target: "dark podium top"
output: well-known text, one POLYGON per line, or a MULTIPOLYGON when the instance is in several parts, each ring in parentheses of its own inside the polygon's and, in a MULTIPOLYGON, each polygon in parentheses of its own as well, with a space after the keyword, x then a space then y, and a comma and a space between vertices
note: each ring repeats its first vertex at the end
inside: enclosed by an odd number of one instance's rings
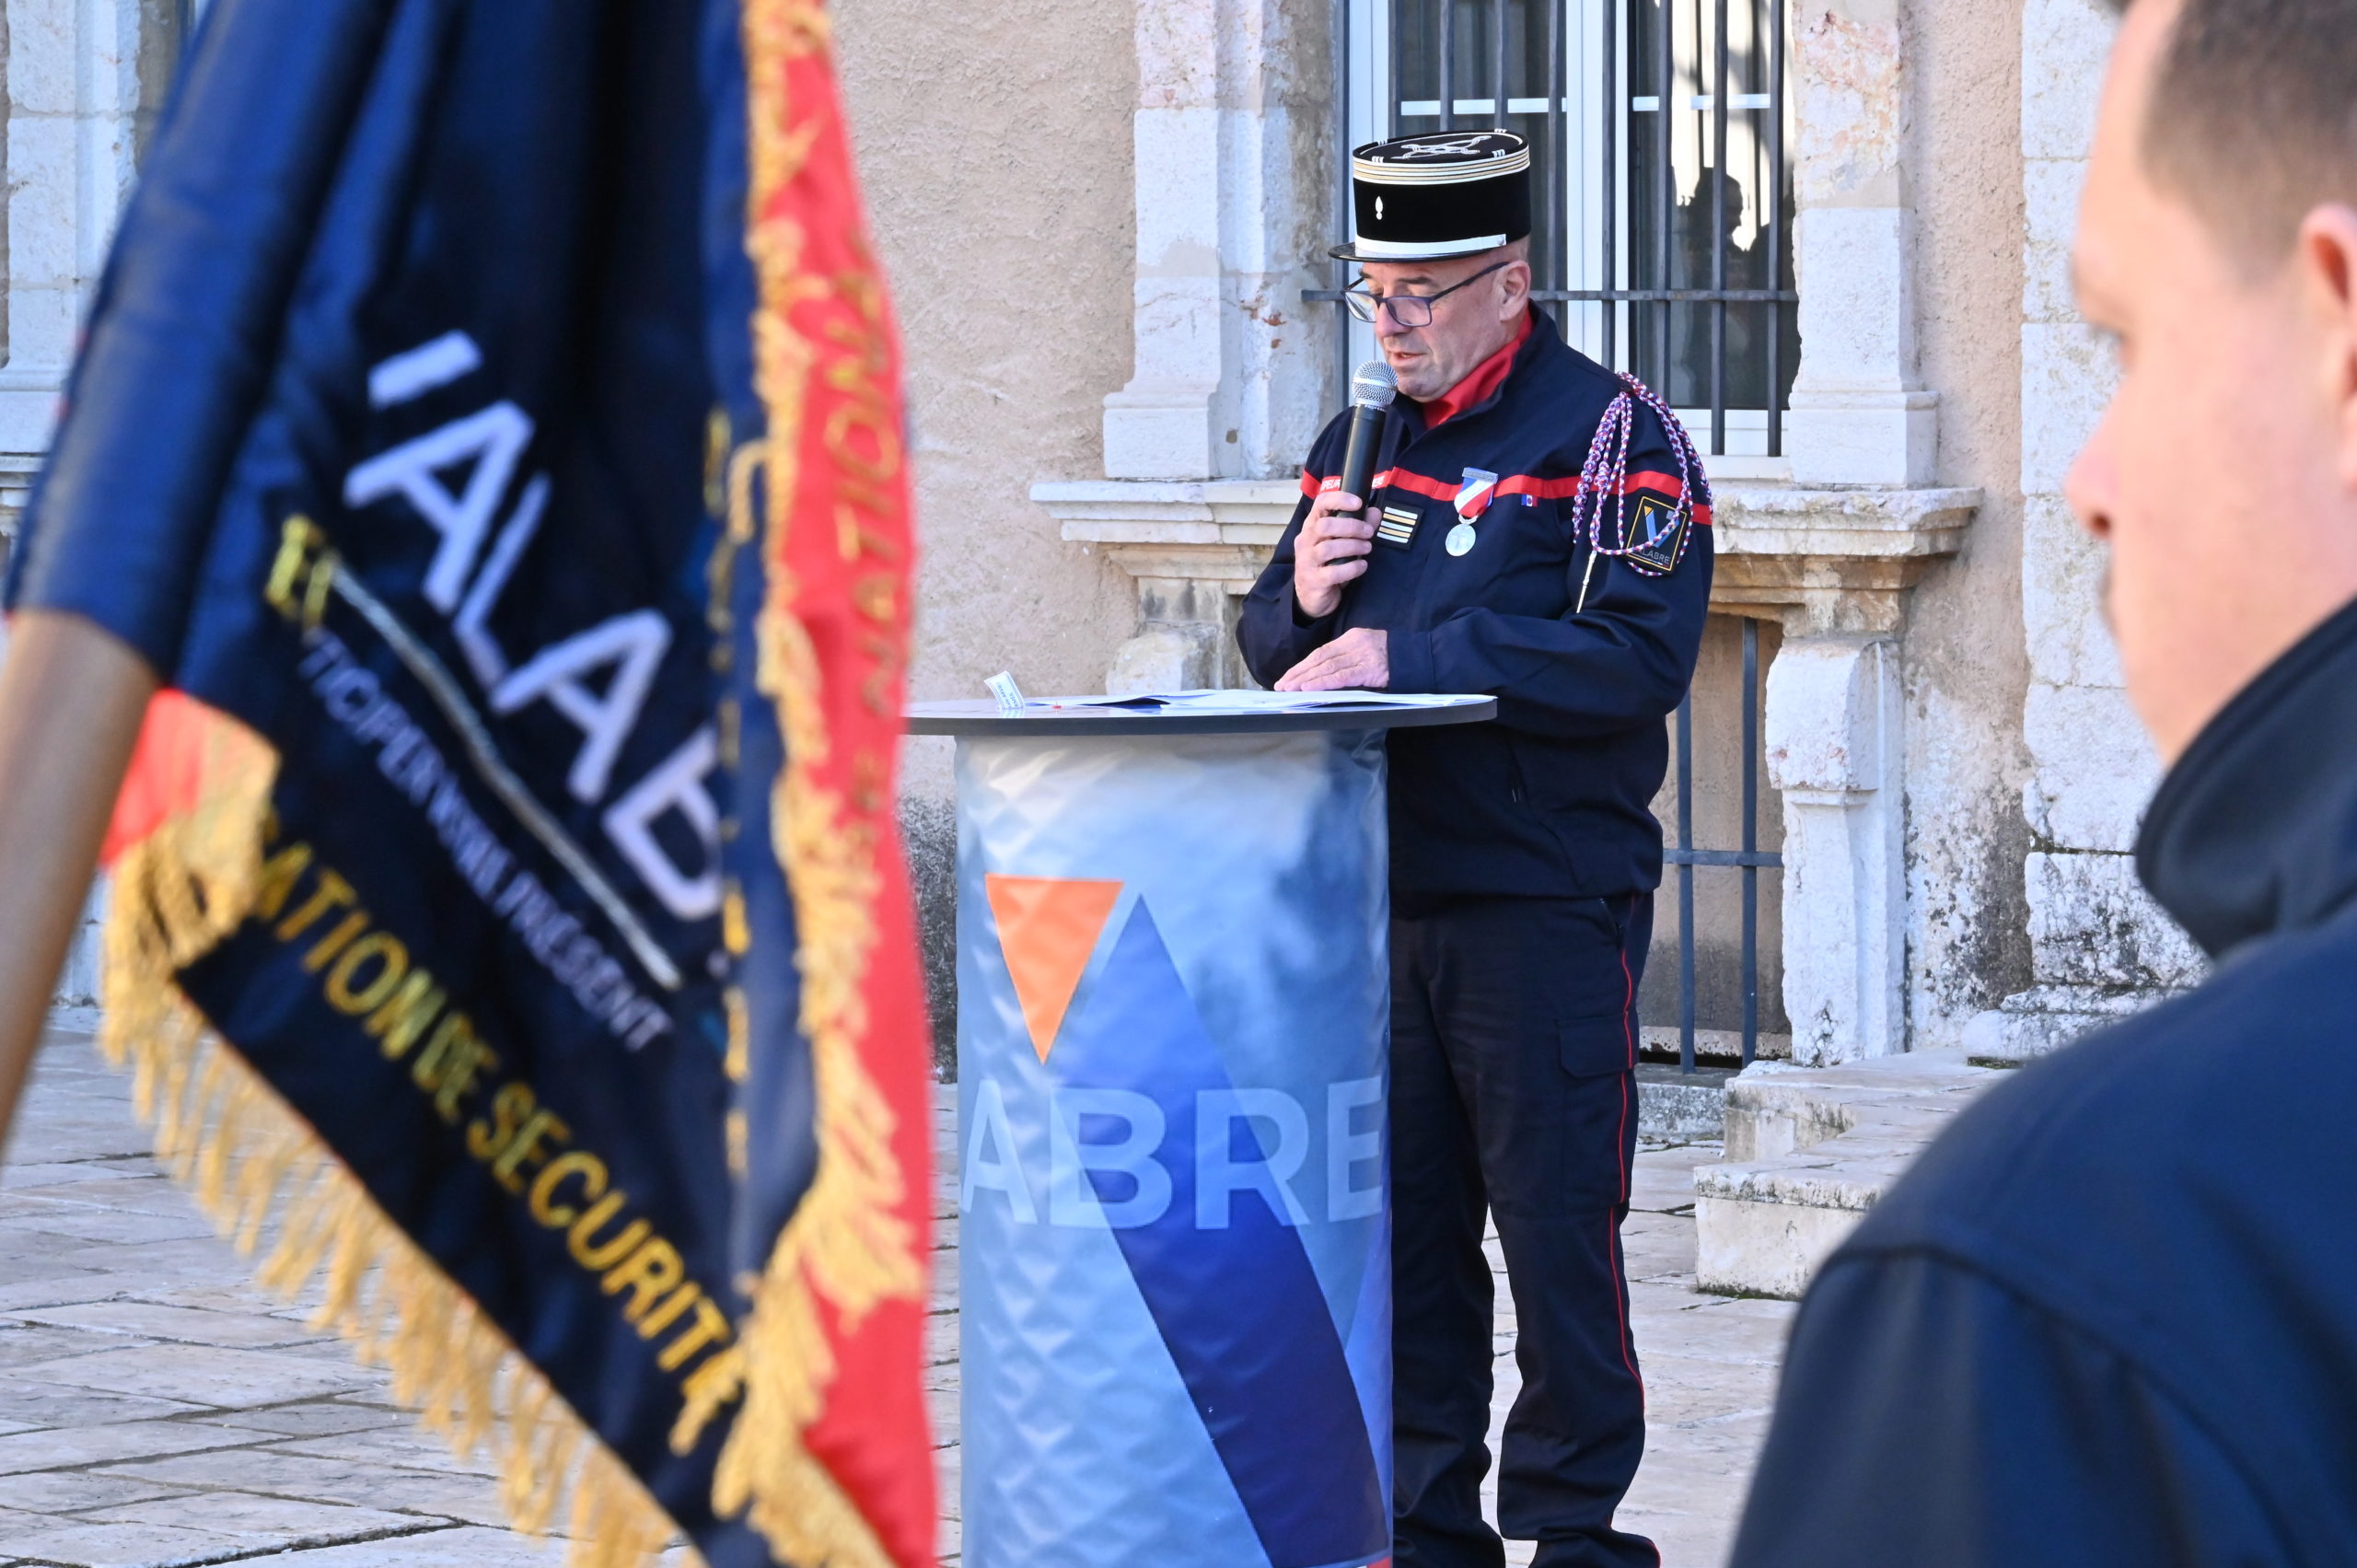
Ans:
MULTIPOLYGON (((992 699, 911 703, 905 712, 908 734, 984 738, 1295 733, 1317 731, 1353 731, 1469 724, 1496 717, 1495 698, 1470 695, 1418 699, 1413 704, 1376 700, 1285 708, 1254 705, 1224 706, 1202 700, 1154 706, 1149 699, 1072 697, 1030 700, 1021 713, 1006 713, 992 699)), ((1270 693, 1238 692, 1246 703, 1269 702, 1270 693)))

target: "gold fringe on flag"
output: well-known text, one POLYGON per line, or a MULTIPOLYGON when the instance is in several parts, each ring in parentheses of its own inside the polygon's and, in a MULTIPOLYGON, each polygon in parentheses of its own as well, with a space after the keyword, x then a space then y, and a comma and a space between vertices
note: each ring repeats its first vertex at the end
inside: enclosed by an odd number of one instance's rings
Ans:
POLYGON ((114 1064, 133 1069, 135 1109, 154 1125, 157 1156, 244 1253, 254 1254, 276 1220, 276 1237, 257 1267, 261 1283, 290 1298, 322 1275, 324 1302, 311 1322, 342 1333, 363 1363, 389 1366, 395 1400, 410 1406, 465 1459, 491 1441, 501 1461, 501 1499, 519 1531, 542 1534, 569 1495, 570 1568, 637 1568, 655 1560, 679 1535, 671 1519, 472 1300, 400 1230, 312 1129, 215 1032, 176 986, 176 973, 210 951, 240 924, 253 905, 277 757, 252 732, 216 714, 206 726, 197 802, 119 854, 106 933, 99 1047, 114 1064))
MULTIPOLYGON (((877 935, 874 910, 883 889, 877 831, 820 780, 833 748, 823 707, 823 671, 789 571, 784 534, 795 508, 807 392, 818 358, 789 316, 794 307, 839 286, 805 267, 806 232, 777 203, 803 169, 828 119, 822 110, 793 123, 789 67, 826 51, 831 29, 819 0, 744 0, 743 19, 749 117, 749 251, 757 273, 761 303, 753 322, 756 385, 767 416, 759 465, 768 505, 757 507, 753 483, 730 485, 730 534, 740 543, 758 537, 768 580, 759 627, 758 689, 776 705, 788 764, 772 790, 772 839, 791 888, 800 944, 801 1027, 812 1048, 818 1156, 814 1179, 749 1290, 754 1305, 735 1348, 744 1400, 715 1471, 714 1506, 726 1516, 743 1511, 781 1557, 807 1568, 892 1568, 892 1559, 871 1524, 806 1442, 839 1372, 829 1329, 849 1334, 883 1300, 923 1295, 923 1271, 914 1229, 900 1214, 908 1182, 892 1148, 896 1116, 862 1056, 870 1024, 863 987, 877 935)), ((690 1442, 716 1407, 709 1404, 684 1413, 674 1446, 690 1442)))

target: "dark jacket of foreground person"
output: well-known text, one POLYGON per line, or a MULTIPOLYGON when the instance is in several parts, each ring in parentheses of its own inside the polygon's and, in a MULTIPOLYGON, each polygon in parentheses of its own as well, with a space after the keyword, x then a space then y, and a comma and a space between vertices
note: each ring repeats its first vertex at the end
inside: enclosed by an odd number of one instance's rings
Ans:
POLYGON ((2207 984, 2026 1069, 1962 1116, 1826 1265, 1797 1321, 1777 1412, 1734 1557, 1738 1568, 2316 1564, 2357 1562, 2357 1164, 2350 1131, 2357 1097, 2357 605, 2328 619, 2236 697, 2189 747, 2155 797, 2137 848, 2140 874, 2158 900, 2219 962, 2207 984))

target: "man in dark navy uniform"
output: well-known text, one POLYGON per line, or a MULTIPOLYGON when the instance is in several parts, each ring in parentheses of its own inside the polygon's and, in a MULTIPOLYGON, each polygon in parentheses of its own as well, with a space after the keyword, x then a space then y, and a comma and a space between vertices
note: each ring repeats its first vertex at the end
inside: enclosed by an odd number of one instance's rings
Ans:
POLYGON ((1369 496, 1339 490, 1348 418, 1338 418, 1312 448, 1296 515, 1243 609, 1238 639, 1254 677, 1275 689, 1494 693, 1500 716, 1475 728, 1397 732, 1390 741, 1397 1554, 1401 1567, 1495 1568, 1504 1548, 1480 1515, 1492 1381, 1492 1281, 1482 1246, 1485 1210, 1495 1218, 1518 1317, 1522 1389, 1505 1425, 1498 1510, 1506 1535, 1538 1540, 1538 1568, 1657 1562, 1652 1544, 1612 1523, 1643 1450, 1643 1402, 1620 1247, 1637 1127, 1635 994, 1647 954, 1663 841, 1648 807, 1666 769, 1666 719, 1690 683, 1712 578, 1707 482, 1680 424, 1647 390, 1575 353, 1530 301, 1528 148, 1513 134, 1475 131, 1362 146, 1353 156, 1356 241, 1334 252, 1364 268, 1350 302, 1375 332, 1401 392, 1369 496))

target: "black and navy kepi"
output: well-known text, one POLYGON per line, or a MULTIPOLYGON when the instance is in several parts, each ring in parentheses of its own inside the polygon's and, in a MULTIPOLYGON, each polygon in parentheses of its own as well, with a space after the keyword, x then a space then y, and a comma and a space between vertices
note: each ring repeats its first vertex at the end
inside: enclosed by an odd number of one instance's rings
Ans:
POLYGON ((1329 250, 1335 258, 1355 262, 1423 261, 1473 254, 1524 238, 1531 232, 1530 157, 1527 142, 1510 132, 1483 130, 1418 134, 1356 147, 1352 157, 1355 239, 1329 250))

